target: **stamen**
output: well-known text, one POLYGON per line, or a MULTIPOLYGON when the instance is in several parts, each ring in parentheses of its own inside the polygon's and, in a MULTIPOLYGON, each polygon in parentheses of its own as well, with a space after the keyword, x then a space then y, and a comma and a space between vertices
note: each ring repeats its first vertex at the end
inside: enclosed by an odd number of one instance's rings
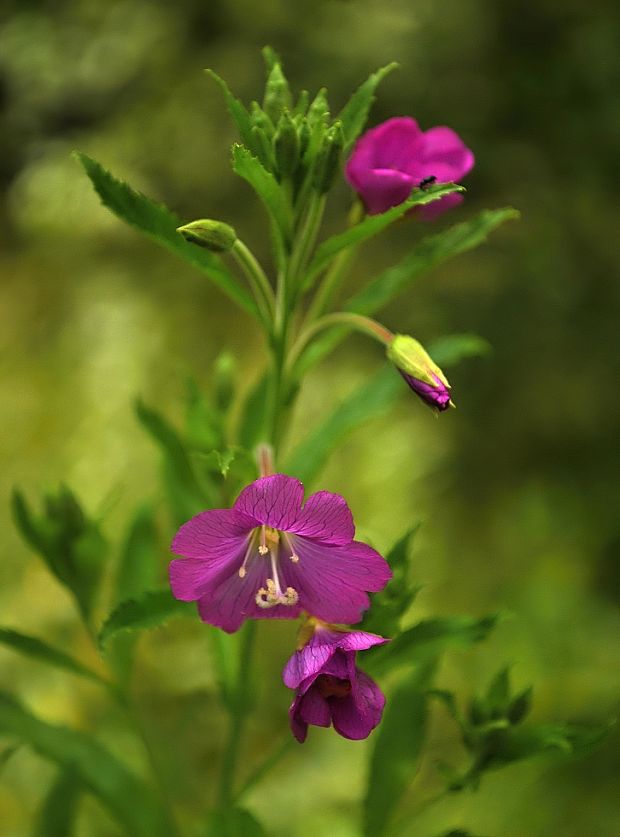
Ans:
POLYGON ((263 609, 267 609, 279 605, 291 606, 297 604, 299 597, 298 593, 293 587, 289 587, 283 592, 281 587, 277 569, 277 562, 274 553, 270 552, 270 559, 273 578, 266 579, 266 587, 261 587, 258 591, 255 598, 256 604, 263 609))
POLYGON ((269 550, 266 544, 266 530, 264 524, 261 528, 260 540, 260 544, 258 550, 261 555, 266 555, 269 550))
POLYGON ((255 541, 253 533, 251 533, 249 537, 249 541, 242 565, 238 572, 239 577, 242 579, 246 576, 246 566, 251 554, 255 541))
POLYGON ((284 539, 291 553, 289 556, 289 560, 290 560, 294 563, 298 563, 300 559, 299 560, 299 555, 296 554, 292 543, 287 533, 282 533, 284 539))

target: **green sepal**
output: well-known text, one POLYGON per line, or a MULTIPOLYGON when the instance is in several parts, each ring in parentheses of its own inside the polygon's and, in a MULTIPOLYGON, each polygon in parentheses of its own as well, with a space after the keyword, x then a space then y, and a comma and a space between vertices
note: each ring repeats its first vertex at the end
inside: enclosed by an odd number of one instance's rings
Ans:
POLYGON ((396 334, 386 350, 387 357, 398 369, 423 382, 433 386, 437 385, 436 377, 447 387, 451 386, 441 369, 433 361, 419 341, 408 335, 396 334))
POLYGON ((210 219, 200 219, 176 228, 185 240, 216 253, 229 251, 237 239, 237 234, 233 227, 221 221, 210 219))

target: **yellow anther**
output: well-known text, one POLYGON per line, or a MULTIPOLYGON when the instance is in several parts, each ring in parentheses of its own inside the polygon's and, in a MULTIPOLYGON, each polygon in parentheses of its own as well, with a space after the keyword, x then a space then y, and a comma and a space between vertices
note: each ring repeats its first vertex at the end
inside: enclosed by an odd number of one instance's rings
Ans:
POLYGON ((246 574, 246 570, 243 566, 239 569, 238 573, 239 577, 243 579, 244 578, 246 574))
POLYGON ((258 546, 258 550, 261 555, 266 555, 269 551, 268 547, 265 545, 262 545, 262 544, 258 546))
POLYGON ((299 556, 296 554, 294 553, 289 556, 290 560, 294 563, 298 563, 300 559, 299 560, 299 556))

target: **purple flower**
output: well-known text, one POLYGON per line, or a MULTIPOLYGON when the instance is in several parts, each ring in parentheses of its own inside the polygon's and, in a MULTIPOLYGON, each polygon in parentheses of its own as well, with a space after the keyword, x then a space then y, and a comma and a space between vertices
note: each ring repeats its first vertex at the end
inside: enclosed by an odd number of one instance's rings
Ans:
POLYGON ((450 394, 450 385, 442 370, 435 363, 418 341, 407 335, 395 334, 387 347, 387 356, 413 391, 429 406, 437 412, 443 412, 453 405, 450 394))
MULTIPOLYGON (((394 117, 366 132, 357 142, 345 170, 346 179, 358 193, 370 215, 381 213, 405 201, 415 187, 432 178, 438 183, 457 182, 471 170, 474 164, 474 155, 452 129, 441 125, 422 132, 415 120, 410 117, 394 117)), ((431 219, 462 201, 461 195, 451 194, 418 209, 422 218, 431 219)))
POLYGON ((365 544, 354 540, 355 528, 351 512, 342 496, 324 491, 311 495, 302 507, 304 490, 300 481, 281 473, 259 479, 244 488, 231 509, 210 510, 198 514, 179 529, 172 543, 172 551, 184 557, 170 562, 170 581, 174 597, 184 601, 197 601, 200 619, 234 633, 247 618, 295 618, 304 610, 328 622, 356 623, 369 606, 368 592, 380 591, 391 577, 389 566, 380 554, 365 544))
POLYGON ((383 637, 361 631, 341 631, 330 625, 318 624, 310 641, 290 658, 282 672, 285 685, 298 691, 289 711, 291 729, 296 739, 301 743, 305 741, 309 724, 326 727, 333 723, 335 730, 345 738, 357 740, 366 738, 380 722, 385 702, 385 697, 375 682, 355 665, 355 652, 389 641, 383 637))

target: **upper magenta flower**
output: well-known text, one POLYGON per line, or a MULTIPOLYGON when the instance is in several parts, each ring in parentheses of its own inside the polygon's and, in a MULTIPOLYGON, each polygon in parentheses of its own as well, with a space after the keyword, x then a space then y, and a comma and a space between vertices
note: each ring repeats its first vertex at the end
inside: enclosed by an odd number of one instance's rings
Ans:
POLYGON ((309 724, 327 727, 332 723, 336 731, 345 738, 357 740, 366 738, 380 722, 385 702, 385 697, 375 682, 355 665, 356 652, 389 641, 383 637, 361 631, 342 631, 331 625, 322 624, 315 622, 314 632, 310 640, 289 659, 283 672, 283 680, 289 688, 296 689, 297 693, 289 712, 292 732, 301 744, 305 741, 309 724))
POLYGON ((230 632, 236 631, 245 619, 266 617, 295 618, 304 610, 323 620, 348 624, 357 622, 369 605, 368 592, 381 591, 391 577, 389 566, 380 554, 365 544, 354 540, 355 528, 351 512, 342 496, 324 490, 311 495, 302 507, 304 489, 300 481, 281 473, 260 478, 244 488, 231 509, 208 510, 197 515, 180 528, 172 543, 172 551, 184 557, 170 562, 170 581, 174 597, 184 601, 197 601, 200 619, 230 632))
MULTIPOLYGON (((439 183, 457 182, 471 170, 474 164, 474 154, 453 130, 444 126, 438 126, 423 132, 412 117, 395 117, 384 122, 364 134, 357 142, 345 170, 347 180, 358 193, 370 215, 381 213, 407 199, 414 188, 430 178, 439 183)), ((430 219, 461 202, 461 195, 451 194, 420 208, 421 216, 430 219)))

